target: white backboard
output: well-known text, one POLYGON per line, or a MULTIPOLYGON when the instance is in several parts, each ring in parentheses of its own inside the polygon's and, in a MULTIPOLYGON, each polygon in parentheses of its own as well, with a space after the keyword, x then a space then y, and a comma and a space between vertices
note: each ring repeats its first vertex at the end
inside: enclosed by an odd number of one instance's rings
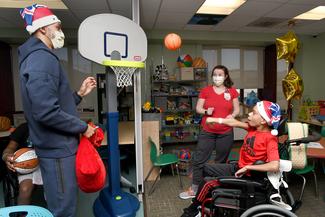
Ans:
POLYGON ((130 61, 139 61, 143 62, 147 57, 147 39, 145 34, 141 27, 128 18, 114 14, 98 14, 86 18, 81 24, 78 31, 78 48, 81 55, 88 59, 101 64, 106 60, 111 60, 111 52, 116 51, 120 52, 121 60, 130 61))

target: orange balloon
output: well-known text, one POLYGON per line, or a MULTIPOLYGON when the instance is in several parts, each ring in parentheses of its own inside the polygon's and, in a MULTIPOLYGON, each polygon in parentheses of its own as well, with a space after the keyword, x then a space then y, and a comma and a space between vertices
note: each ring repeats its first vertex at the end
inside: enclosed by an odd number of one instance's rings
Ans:
POLYGON ((181 46, 182 41, 179 35, 178 35, 174 33, 169 33, 169 34, 165 36, 164 41, 165 47, 170 50, 176 50, 180 48, 181 46))

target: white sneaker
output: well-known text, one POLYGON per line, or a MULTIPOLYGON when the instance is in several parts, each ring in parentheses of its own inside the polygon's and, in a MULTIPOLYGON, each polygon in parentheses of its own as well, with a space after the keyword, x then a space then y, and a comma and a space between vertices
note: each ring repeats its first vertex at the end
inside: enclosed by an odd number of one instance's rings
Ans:
POLYGON ((189 190, 187 191, 181 192, 179 195, 180 198, 186 200, 186 199, 190 199, 195 198, 196 192, 192 191, 193 190, 189 190))

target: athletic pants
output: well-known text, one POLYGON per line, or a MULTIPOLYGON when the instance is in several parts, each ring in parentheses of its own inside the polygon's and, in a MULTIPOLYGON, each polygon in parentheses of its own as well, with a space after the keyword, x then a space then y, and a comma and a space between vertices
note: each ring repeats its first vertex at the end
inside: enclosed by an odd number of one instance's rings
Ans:
POLYGON ((53 159, 51 158, 39 158, 41 171, 43 180, 44 189, 45 197, 47 202, 48 208, 52 214, 56 217, 76 217, 77 193, 77 188, 75 166, 75 160, 76 156, 74 155, 64 158, 53 159))
POLYGON ((217 134, 208 132, 201 130, 198 138, 198 142, 193 158, 193 184, 198 186, 204 177, 203 174, 203 169, 205 164, 210 158, 213 150, 217 150, 216 151, 215 163, 225 163, 233 145, 233 130, 224 134, 217 134))

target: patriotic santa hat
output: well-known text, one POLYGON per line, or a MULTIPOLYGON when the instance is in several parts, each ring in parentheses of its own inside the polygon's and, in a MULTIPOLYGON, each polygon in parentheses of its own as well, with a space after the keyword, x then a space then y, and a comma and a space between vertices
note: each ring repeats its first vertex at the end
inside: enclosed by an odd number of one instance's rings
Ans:
POLYGON ((25 20, 26 30, 30 33, 28 34, 33 34, 34 32, 40 28, 57 22, 61 22, 52 12, 48 7, 44 5, 34 4, 34 5, 26 7, 26 8, 20 10, 20 13, 21 17, 25 20))
POLYGON ((268 125, 273 127, 273 130, 271 130, 271 134, 275 136, 279 134, 278 133, 277 128, 278 128, 281 117, 280 111, 280 107, 278 104, 270 102, 271 101, 261 101, 256 103, 258 111, 262 117, 267 123, 268 125))

